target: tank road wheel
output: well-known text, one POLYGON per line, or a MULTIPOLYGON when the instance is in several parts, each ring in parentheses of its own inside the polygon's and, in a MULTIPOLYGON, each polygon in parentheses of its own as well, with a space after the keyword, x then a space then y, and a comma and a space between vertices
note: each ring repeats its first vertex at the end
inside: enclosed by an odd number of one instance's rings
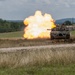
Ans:
POLYGON ((70 39, 70 34, 68 34, 67 36, 66 34, 66 39, 70 39))
POLYGON ((55 39, 54 38, 51 34, 51 40, 55 39))

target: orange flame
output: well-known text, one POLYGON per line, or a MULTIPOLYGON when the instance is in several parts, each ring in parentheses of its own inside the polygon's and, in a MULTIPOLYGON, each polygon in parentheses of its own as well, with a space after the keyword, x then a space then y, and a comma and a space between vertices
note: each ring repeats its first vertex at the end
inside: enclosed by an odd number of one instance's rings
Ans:
POLYGON ((48 29, 51 29, 57 26, 54 24, 54 20, 52 18, 50 14, 46 14, 46 12, 43 16, 41 12, 42 11, 36 11, 34 16, 31 16, 25 19, 24 22, 24 23, 26 26, 24 30, 25 34, 24 33, 24 38, 29 39, 43 38, 50 38, 50 30, 46 30, 48 29))

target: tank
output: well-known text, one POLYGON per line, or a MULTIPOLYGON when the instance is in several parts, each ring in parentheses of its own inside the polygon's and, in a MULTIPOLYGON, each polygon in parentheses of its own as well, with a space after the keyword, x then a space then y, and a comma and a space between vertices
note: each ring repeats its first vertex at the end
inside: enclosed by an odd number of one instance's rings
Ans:
POLYGON ((56 27, 51 29, 50 36, 52 41, 52 39, 70 39, 70 32, 68 28, 66 27, 68 26, 60 25, 56 25, 56 27))

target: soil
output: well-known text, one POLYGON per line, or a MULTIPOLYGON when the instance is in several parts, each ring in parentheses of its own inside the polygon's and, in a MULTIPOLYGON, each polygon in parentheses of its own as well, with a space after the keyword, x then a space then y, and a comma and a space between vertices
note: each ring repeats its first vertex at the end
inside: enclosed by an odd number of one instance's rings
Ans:
POLYGON ((21 47, 34 46, 47 45, 54 44, 58 44, 71 43, 75 43, 75 38, 67 39, 56 39, 52 40, 48 39, 37 39, 29 40, 22 38, 15 38, 17 39, 14 38, 12 39, 0 39, 0 48, 4 48, 13 47, 21 47))

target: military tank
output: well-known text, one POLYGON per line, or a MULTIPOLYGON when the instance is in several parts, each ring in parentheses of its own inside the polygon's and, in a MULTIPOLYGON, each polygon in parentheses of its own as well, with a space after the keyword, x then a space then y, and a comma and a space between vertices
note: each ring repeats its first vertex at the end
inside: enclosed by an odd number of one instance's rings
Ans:
POLYGON ((68 28, 66 27, 68 26, 60 25, 56 25, 56 27, 51 29, 50 36, 52 41, 52 39, 70 39, 70 32, 68 28))

